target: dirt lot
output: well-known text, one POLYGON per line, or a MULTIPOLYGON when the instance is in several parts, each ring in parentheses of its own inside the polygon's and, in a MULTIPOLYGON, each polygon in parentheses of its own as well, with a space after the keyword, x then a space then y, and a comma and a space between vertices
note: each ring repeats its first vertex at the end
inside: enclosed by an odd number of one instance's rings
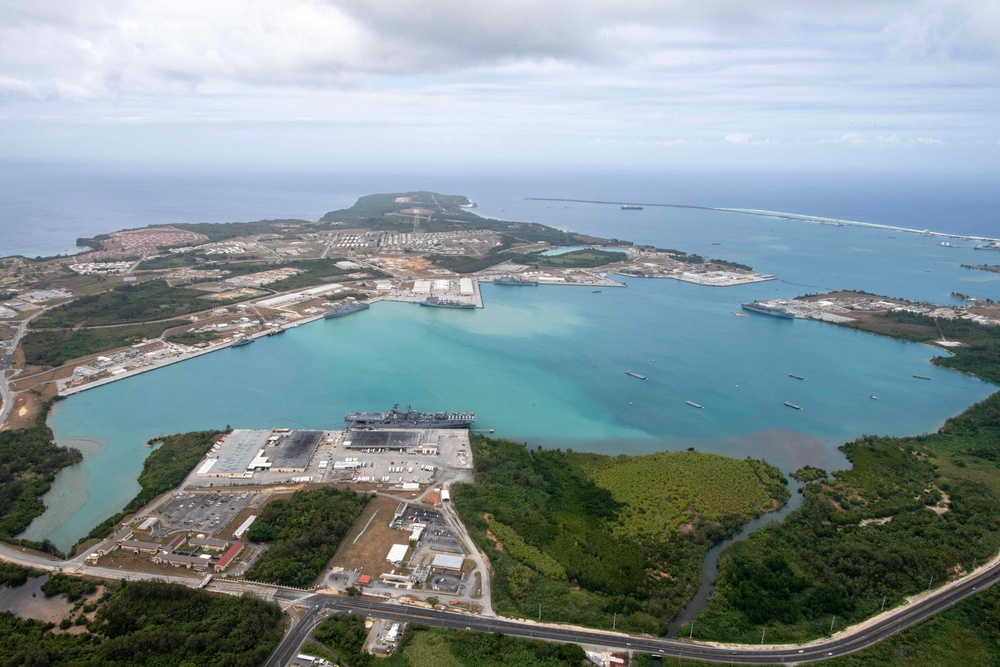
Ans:
POLYGON ((332 566, 340 566, 346 569, 361 568, 363 573, 376 578, 380 573, 392 571, 393 565, 384 559, 394 544, 408 544, 409 535, 407 531, 392 530, 388 526, 399 503, 395 500, 376 496, 369 504, 355 526, 346 538, 332 561, 332 566), (372 515, 376 515, 355 545, 353 542, 364 529, 372 515))

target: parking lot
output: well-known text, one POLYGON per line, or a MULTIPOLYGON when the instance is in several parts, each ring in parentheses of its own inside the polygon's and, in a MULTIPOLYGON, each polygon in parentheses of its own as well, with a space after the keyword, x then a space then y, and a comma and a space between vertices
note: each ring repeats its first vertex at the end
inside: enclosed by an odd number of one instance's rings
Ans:
POLYGON ((452 593, 458 592, 463 583, 462 577, 456 574, 438 573, 432 573, 425 584, 425 590, 432 591, 438 591, 452 593))
POLYGON ((427 525, 420 538, 418 549, 425 548, 448 553, 459 554, 464 552, 460 542, 446 525, 440 513, 434 511, 410 506, 398 519, 393 522, 392 527, 399 530, 411 530, 413 523, 422 523, 427 525))
POLYGON ((216 534, 222 530, 242 511, 257 500, 257 494, 249 492, 240 493, 191 493, 182 495, 169 501, 159 508, 161 521, 167 531, 186 530, 209 534, 216 534))

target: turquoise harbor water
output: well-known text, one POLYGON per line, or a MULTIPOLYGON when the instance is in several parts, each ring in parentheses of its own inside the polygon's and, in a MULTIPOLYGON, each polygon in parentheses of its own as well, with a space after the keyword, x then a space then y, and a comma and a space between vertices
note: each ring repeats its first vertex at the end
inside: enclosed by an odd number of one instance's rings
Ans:
MULTIPOLYGON (((85 462, 61 474, 45 502, 51 508, 34 522, 24 537, 50 539, 64 548, 126 503, 138 490, 136 478, 149 451, 142 443, 157 435, 205 428, 291 426, 339 428, 347 411, 386 409, 396 401, 425 410, 471 410, 479 413, 477 427, 529 443, 611 453, 639 453, 691 447, 736 456, 764 457, 789 471, 808 463, 834 470, 846 464, 837 446, 864 433, 904 435, 930 431, 995 389, 992 385, 928 364, 941 351, 822 324, 760 316, 734 317, 741 302, 845 287, 949 304, 951 291, 1000 300, 1000 276, 962 269, 960 263, 1000 263, 1000 254, 946 246, 918 235, 822 225, 708 211, 673 209, 621 211, 619 207, 523 201, 521 193, 546 197, 565 193, 434 186, 465 193, 479 202, 481 214, 540 222, 563 228, 688 251, 749 264, 780 280, 733 288, 702 287, 666 280, 626 279, 628 288, 538 287, 483 286, 486 309, 473 311, 427 309, 408 304, 382 303, 351 317, 313 323, 242 348, 225 350, 79 394, 57 404, 49 421, 60 443, 80 447, 85 462), (625 375, 628 369, 649 377, 644 382, 625 375), (784 407, 785 400, 803 406, 802 412, 784 407), (913 374, 934 376, 933 382, 912 379, 913 374), (686 405, 688 399, 706 406, 702 411, 686 405)), ((832 206, 798 207, 793 212, 872 220, 874 216, 832 206)), ((776 202, 724 200, 709 204, 780 209, 776 202)), ((601 198, 658 202, 665 197, 625 193, 601 198)), ((151 209, 149 223, 185 213, 151 209)), ((200 199, 178 204, 192 221, 200 199)), ((354 198, 344 193, 326 196, 336 207, 354 198)), ((883 216, 873 221, 902 225, 909 221, 883 216)), ((393 183, 358 193, 406 188, 393 183)), ((955 224, 953 231, 984 232, 955 224)), ((322 199, 318 186, 307 201, 322 199)))

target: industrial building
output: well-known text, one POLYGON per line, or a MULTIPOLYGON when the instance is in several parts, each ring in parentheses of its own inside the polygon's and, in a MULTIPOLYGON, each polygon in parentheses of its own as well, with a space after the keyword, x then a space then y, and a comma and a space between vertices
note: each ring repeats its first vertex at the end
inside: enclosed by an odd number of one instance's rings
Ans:
POLYGON ((343 443, 346 448, 357 450, 369 451, 409 450, 417 448, 421 443, 422 432, 411 430, 375 430, 371 431, 352 431, 347 434, 343 443))

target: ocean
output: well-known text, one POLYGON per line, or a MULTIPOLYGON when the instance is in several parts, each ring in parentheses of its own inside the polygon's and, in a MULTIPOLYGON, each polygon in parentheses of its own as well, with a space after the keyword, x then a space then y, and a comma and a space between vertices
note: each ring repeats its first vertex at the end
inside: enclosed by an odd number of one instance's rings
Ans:
POLYGON ((202 428, 296 426, 339 428, 347 411, 386 409, 396 402, 426 410, 477 411, 477 427, 530 444, 611 453, 639 453, 684 448, 766 458, 789 472, 807 463, 833 470, 846 464, 837 446, 860 435, 925 433, 995 390, 989 383, 928 365, 938 350, 817 323, 733 314, 744 301, 844 288, 947 303, 953 290, 1000 301, 1000 276, 960 268, 961 263, 987 262, 995 253, 940 245, 940 238, 700 210, 655 208, 625 212, 614 206, 528 201, 524 197, 560 197, 756 208, 990 236, 990 210, 1000 195, 962 182, 951 195, 923 184, 860 179, 776 176, 647 175, 600 178, 599 174, 459 176, 334 176, 94 170, 33 168, 37 177, 17 188, 3 179, 0 231, 2 254, 15 242, 49 255, 68 239, 144 224, 296 217, 314 219, 369 192, 425 189, 466 194, 479 203, 479 213, 679 249, 745 263, 780 280, 732 288, 701 287, 667 280, 627 279, 625 289, 484 286, 485 310, 459 312, 383 302, 348 318, 314 323, 244 348, 226 350, 79 394, 57 404, 50 420, 58 441, 84 450, 85 462, 61 474, 46 500, 49 510, 32 524, 24 537, 50 539, 64 548, 133 497, 149 437, 202 428), (41 223, 35 233, 8 216, 17 210, 41 223), (650 378, 642 382, 624 374, 629 368, 650 378), (912 374, 932 375, 934 382, 914 381, 912 374), (803 406, 802 411, 788 409, 785 400, 803 406))

